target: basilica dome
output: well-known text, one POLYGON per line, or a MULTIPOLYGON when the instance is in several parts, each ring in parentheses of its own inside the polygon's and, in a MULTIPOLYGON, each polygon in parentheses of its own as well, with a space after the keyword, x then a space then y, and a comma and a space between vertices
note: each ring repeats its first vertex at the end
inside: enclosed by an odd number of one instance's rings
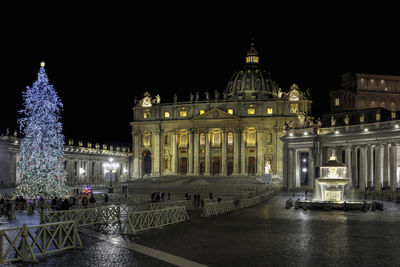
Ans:
POLYGON ((262 69, 259 64, 259 58, 258 53, 255 49, 253 44, 251 44, 251 48, 247 53, 246 59, 246 63, 242 70, 234 74, 232 78, 229 82, 224 92, 225 98, 228 99, 246 100, 263 99, 273 99, 277 98, 278 87, 276 83, 271 78, 269 73, 262 69))

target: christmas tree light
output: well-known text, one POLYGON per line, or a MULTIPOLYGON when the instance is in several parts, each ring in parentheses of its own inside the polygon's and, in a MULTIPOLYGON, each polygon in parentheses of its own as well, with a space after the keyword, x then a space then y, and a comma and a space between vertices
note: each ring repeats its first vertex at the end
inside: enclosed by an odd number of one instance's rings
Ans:
POLYGON ((45 198, 63 197, 69 194, 68 189, 65 183, 66 175, 63 164, 64 160, 64 137, 62 133, 62 125, 60 121, 60 111, 63 106, 53 86, 49 82, 45 69, 45 65, 42 61, 37 79, 30 88, 28 85, 26 90, 23 94, 24 104, 24 109, 19 112, 24 116, 18 121, 23 135, 20 146, 21 149, 18 155, 17 170, 21 180, 14 192, 14 196, 22 196, 25 198, 35 198, 41 196, 45 198))

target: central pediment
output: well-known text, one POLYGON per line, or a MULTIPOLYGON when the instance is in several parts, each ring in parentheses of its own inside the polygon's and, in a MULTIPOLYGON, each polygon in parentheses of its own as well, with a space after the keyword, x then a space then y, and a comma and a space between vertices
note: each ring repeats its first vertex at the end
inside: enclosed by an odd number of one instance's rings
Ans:
POLYGON ((212 119, 240 119, 240 118, 229 113, 223 110, 217 108, 213 108, 203 114, 192 119, 195 120, 200 120, 207 119, 205 120, 212 119))

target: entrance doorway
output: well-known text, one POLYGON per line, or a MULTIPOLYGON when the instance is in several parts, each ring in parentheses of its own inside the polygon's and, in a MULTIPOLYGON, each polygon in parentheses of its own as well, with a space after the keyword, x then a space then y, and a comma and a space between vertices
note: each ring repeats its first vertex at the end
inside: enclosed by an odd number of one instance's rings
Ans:
POLYGON ((248 160, 248 174, 251 175, 255 175, 255 157, 249 157, 248 160))
POLYGON ((143 171, 145 175, 147 174, 151 174, 152 166, 152 161, 151 152, 149 151, 144 151, 143 154, 143 171))
POLYGON ((200 174, 203 175, 205 171, 205 162, 203 161, 201 162, 200 163, 200 174))
POLYGON ((228 161, 227 168, 227 175, 232 175, 233 171, 233 162, 232 161, 228 161))
POLYGON ((187 158, 181 158, 180 163, 180 174, 186 174, 187 172, 187 158))
POLYGON ((213 157, 213 175, 219 175, 220 173, 220 157, 213 157))

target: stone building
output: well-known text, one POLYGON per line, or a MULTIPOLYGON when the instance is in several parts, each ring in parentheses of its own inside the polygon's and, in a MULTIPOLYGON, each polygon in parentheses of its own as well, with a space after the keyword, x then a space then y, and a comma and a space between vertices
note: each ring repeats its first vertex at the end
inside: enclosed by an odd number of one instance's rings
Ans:
POLYGON ((389 110, 400 110, 400 76, 381 75, 373 74, 347 73, 342 76, 341 89, 331 91, 330 93, 331 111, 334 112, 366 109, 380 107, 389 110))
POLYGON ((200 96, 198 92, 191 92, 186 100, 178 101, 178 97, 175 93, 172 103, 162 103, 159 94, 154 98, 147 92, 140 101, 136 101, 133 110, 132 132, 133 142, 133 177, 180 175, 207 176, 246 175, 262 175, 268 165, 268 171, 278 176, 282 176, 283 166, 283 153, 280 139, 283 127, 297 125, 304 126, 309 124, 311 119, 308 115, 311 111, 311 102, 309 94, 301 91, 297 85, 293 84, 288 92, 283 92, 271 78, 271 74, 261 69, 259 56, 253 44, 247 54, 244 67, 234 75, 221 95, 217 89, 213 92, 205 92, 204 97, 200 96))
POLYGON ((367 188, 374 189, 387 189, 396 190, 399 186, 399 152, 398 145, 400 141, 400 122, 396 111, 399 107, 400 93, 400 77, 383 75, 347 74, 342 77, 342 89, 331 92, 331 112, 323 115, 323 121, 317 121, 313 127, 293 127, 285 131, 282 138, 284 154, 283 159, 284 164, 283 175, 284 186, 288 188, 313 188, 315 184, 315 179, 319 177, 319 166, 328 160, 330 155, 335 154, 338 160, 345 164, 347 168, 347 175, 351 182, 346 187, 351 188, 357 188, 363 190, 367 188))
MULTIPOLYGON (((123 181, 131 178, 132 154, 129 148, 123 147, 117 147, 95 144, 94 146, 88 141, 84 147, 82 141, 79 141, 78 144, 74 144, 73 140, 69 140, 68 145, 64 145, 64 153, 65 159, 64 163, 67 173, 67 183, 71 184, 82 183, 101 183, 106 181, 106 175, 110 170, 103 166, 104 163, 108 163, 110 158, 113 158, 116 163, 120 166, 112 170, 117 181, 123 181)), ((18 138, 16 133, 11 135, 7 134, 0 136, 0 187, 14 187, 19 181, 19 177, 17 171, 17 167, 18 153, 20 149, 20 138, 18 138)))

